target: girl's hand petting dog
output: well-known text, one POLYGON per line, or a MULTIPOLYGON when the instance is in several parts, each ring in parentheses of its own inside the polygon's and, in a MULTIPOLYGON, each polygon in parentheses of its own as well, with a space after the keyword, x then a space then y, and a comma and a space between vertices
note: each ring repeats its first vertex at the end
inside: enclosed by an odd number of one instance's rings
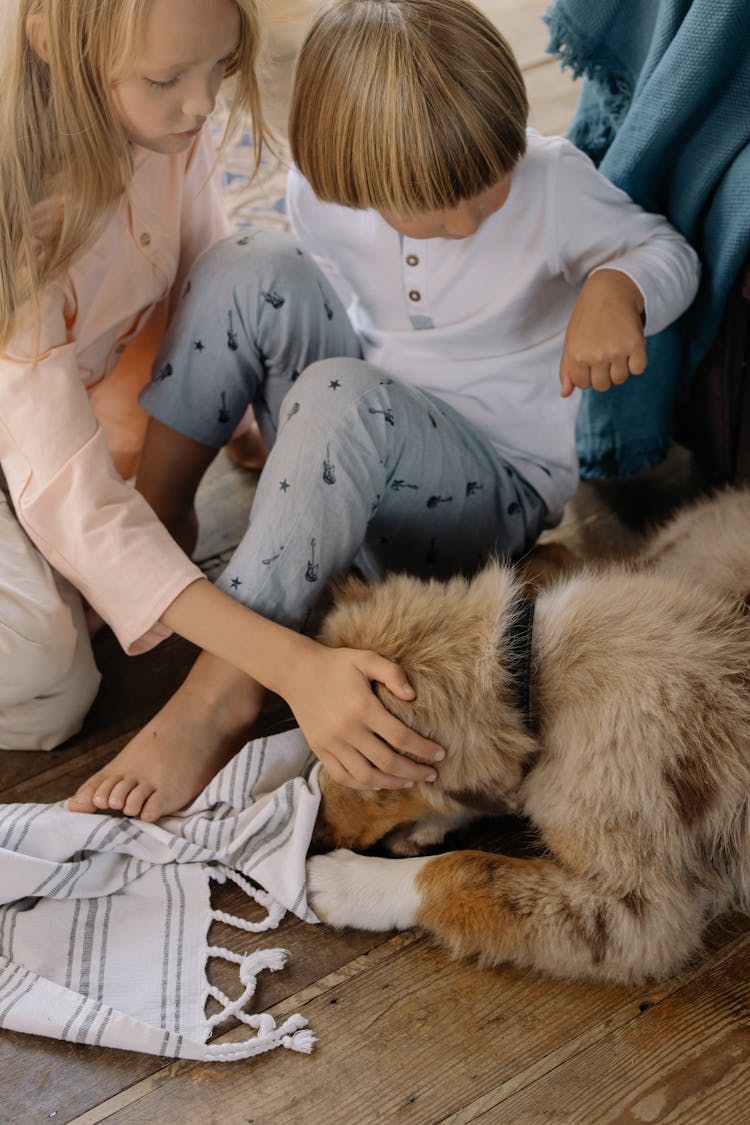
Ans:
POLYGON ((285 685, 283 692, 313 752, 339 784, 358 789, 405 788, 422 781, 433 781, 437 776, 432 764, 445 758, 444 750, 435 743, 424 738, 402 723, 384 707, 372 690, 372 682, 382 683, 394 696, 406 701, 414 700, 415 694, 401 667, 371 651, 345 648, 330 648, 310 642, 305 675, 295 675, 291 685, 285 685))
POLYGON ((643 320, 644 302, 640 289, 626 274, 614 269, 603 269, 592 274, 582 287, 567 329, 560 368, 561 397, 568 397, 576 387, 606 391, 613 385, 623 384, 629 376, 642 374, 648 364, 643 320))

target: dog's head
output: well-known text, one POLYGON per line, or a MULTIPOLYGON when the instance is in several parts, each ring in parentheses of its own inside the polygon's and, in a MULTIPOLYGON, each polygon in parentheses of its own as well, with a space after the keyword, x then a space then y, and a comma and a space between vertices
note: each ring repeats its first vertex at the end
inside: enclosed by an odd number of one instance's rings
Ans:
POLYGON ((512 803, 511 796, 520 781, 522 764, 534 745, 516 705, 513 682, 503 660, 504 638, 520 587, 511 568, 494 562, 472 579, 458 577, 445 582, 420 580, 406 575, 393 575, 373 586, 352 578, 338 589, 332 609, 324 621, 320 639, 330 646, 370 649, 401 665, 417 695, 411 704, 398 699, 380 684, 375 689, 383 704, 406 725, 445 747, 446 759, 440 764, 438 781, 403 791, 357 792, 340 786, 325 776, 317 840, 339 846, 368 847, 398 824, 419 819, 429 810, 452 811, 458 803, 483 807, 488 796, 500 806, 512 803))

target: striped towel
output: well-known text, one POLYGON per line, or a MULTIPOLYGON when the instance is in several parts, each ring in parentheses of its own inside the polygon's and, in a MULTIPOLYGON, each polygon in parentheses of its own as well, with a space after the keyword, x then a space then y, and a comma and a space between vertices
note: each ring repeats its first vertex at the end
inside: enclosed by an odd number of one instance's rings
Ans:
POLYGON ((207 944, 210 922, 221 919, 251 933, 276 928, 287 910, 308 922, 318 921, 306 902, 304 863, 320 800, 315 762, 299 729, 249 743, 185 811, 152 824, 120 817, 71 813, 62 804, 0 804, 0 1027, 76 1042, 134 1050, 163 1056, 225 1061, 253 1056, 280 1046, 309 1053, 315 1040, 300 1015, 292 1015, 278 1027, 271 1015, 247 1013, 259 971, 282 969, 287 951, 276 948, 244 956, 207 944), (266 910, 266 918, 253 923, 211 909, 210 881, 233 881, 266 910), (211 956, 237 962, 241 989, 234 1001, 207 982, 206 963, 211 956), (209 1037, 232 1016, 255 1031, 242 1042, 209 1044, 209 1037), (221 1009, 209 1018, 204 1011, 210 995, 221 1009))

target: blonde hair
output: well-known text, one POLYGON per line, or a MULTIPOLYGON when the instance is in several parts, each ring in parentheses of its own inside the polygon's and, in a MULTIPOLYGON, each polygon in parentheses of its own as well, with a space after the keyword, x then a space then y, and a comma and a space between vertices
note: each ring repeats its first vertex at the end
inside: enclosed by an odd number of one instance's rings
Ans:
MULTIPOLYGON (((0 55, 3 83, 0 105, 0 347, 12 334, 16 312, 28 301, 39 331, 39 297, 45 284, 71 261, 96 233, 107 212, 127 188, 132 173, 131 150, 113 103, 112 81, 138 50, 151 0, 1 0, 6 6, 0 55), (42 16, 45 22, 48 62, 42 60, 29 42, 26 27, 29 16, 42 16), (44 227, 44 204, 57 196, 63 201, 60 222, 44 227)), ((234 76, 232 103, 223 143, 231 136, 242 114, 250 115, 254 135, 256 170, 267 137, 256 72, 261 31, 256 0, 233 0, 240 14, 240 41, 226 73, 234 76)))
POLYGON ((358 209, 373 208, 406 215, 446 209, 483 191, 511 171, 525 151, 528 104, 522 75, 510 47, 494 25, 469 0, 334 0, 316 19, 303 44, 296 67, 289 128, 292 158, 319 198, 358 209))

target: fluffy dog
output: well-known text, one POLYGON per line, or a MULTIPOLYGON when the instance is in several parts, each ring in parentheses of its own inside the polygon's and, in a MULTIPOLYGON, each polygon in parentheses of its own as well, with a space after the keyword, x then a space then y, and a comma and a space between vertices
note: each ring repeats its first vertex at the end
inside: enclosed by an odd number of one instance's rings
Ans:
POLYGON ((367 848, 386 836, 401 853, 439 841, 446 828, 487 807, 514 811, 531 820, 544 849, 537 858, 520 859, 470 850, 395 859, 362 856, 343 849, 308 859, 308 891, 314 912, 332 925, 374 930, 420 926, 458 955, 476 955, 484 966, 508 963, 557 975, 630 983, 674 973, 698 951, 707 921, 730 908, 748 910, 750 896, 750 492, 729 492, 677 515, 635 561, 572 573, 539 594, 529 630, 530 607, 512 567, 494 563, 474 578, 438 583, 394 575, 379 586, 348 583, 323 628, 327 644, 371 648, 402 664, 418 696, 408 705, 381 689, 379 695, 394 714, 447 749, 437 782, 402 791, 361 792, 342 788, 323 774, 319 835, 337 848, 367 848))

